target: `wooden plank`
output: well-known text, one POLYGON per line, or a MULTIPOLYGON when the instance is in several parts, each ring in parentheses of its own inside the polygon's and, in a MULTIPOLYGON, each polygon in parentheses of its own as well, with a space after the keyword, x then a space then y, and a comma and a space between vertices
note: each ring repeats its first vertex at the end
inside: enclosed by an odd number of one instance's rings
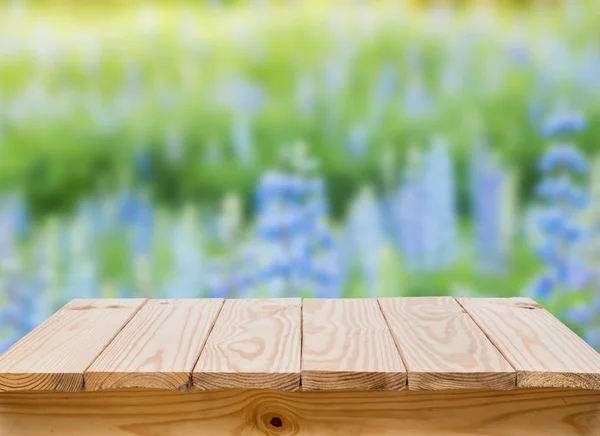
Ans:
POLYGON ((302 390, 365 389, 385 389, 396 390, 403 389, 406 384, 406 370, 379 307, 376 299, 305 299, 303 305, 302 390))
POLYGON ((379 298, 379 303, 408 371, 408 389, 415 390, 464 389, 513 389, 516 385, 516 372, 508 363, 458 303, 452 297, 411 297, 407 298, 379 298))
POLYGON ((86 390, 95 390, 121 388, 151 388, 173 390, 189 390, 191 373, 194 367, 223 304, 223 299, 165 299, 163 300, 149 300, 85 373, 85 382, 86 390))
POLYGON ((200 390, 226 388, 265 388, 291 391, 299 388, 300 380, 301 328, 301 301, 298 297, 287 299, 249 299, 227 300, 195 368, 193 372, 193 386, 200 390))
POLYGON ((114 299, 108 300, 86 299, 73 300, 0 356, 0 392, 24 390, 33 391, 45 390, 67 392, 75 392, 81 390, 84 384, 84 371, 103 350, 146 301, 145 299, 114 299))
POLYGON ((346 391, 324 392, 280 392, 268 390, 251 390, 228 389, 215 391, 148 391, 126 392, 106 391, 71 394, 43 393, 0 393, 0 436, 110 436, 287 435, 327 435, 452 436, 492 435, 497 436, 600 435, 600 394, 596 391, 519 389, 508 391, 419 391, 346 391))
POLYGON ((459 302, 499 350, 517 371, 517 387, 563 387, 600 390, 600 355, 568 328, 534 301, 528 298, 500 299, 474 298, 460 298, 459 302))

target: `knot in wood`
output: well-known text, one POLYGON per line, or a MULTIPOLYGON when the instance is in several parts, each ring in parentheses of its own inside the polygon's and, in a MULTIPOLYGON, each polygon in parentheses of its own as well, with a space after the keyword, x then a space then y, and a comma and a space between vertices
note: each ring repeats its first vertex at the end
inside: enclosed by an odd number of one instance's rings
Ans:
POLYGON ((274 427, 279 428, 283 426, 283 424, 280 417, 273 417, 270 422, 270 425, 274 427))
POLYGON ((285 398, 258 398, 252 404, 249 419, 253 426, 266 435, 279 436, 292 436, 299 433, 299 427, 298 420, 291 406, 287 403, 285 398))

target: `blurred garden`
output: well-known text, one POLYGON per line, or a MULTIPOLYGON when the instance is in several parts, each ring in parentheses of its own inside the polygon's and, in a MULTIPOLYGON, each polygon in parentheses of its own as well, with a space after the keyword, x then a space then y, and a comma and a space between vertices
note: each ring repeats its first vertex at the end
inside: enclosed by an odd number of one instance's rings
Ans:
POLYGON ((600 26, 600 0, 509 2, 274 1, 96 2, 0 0, 0 351, 9 346, 72 298, 152 296, 157 297, 360 297, 429 295, 484 296, 532 296, 600 350, 600 26))

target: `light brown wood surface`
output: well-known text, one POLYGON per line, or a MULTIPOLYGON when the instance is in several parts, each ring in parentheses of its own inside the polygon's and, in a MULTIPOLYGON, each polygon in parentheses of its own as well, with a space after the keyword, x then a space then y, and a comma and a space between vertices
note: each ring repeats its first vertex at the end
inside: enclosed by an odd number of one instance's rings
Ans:
POLYGON ((600 389, 600 355, 557 319, 532 300, 527 298, 501 299, 473 298, 460 298, 459 302, 517 371, 517 385, 521 387, 556 387, 594 389, 600 389))
POLYGON ((204 349, 193 372, 193 384, 196 389, 211 389, 243 387, 248 388, 266 388, 289 391, 298 389, 300 384, 301 318, 301 299, 296 298, 288 299, 243 299, 226 301, 204 349))
POLYGON ((302 389, 306 391, 315 390, 348 389, 383 389, 398 390, 406 387, 406 370, 379 307, 376 299, 304 299, 303 304, 302 389))
POLYGON ((85 370, 134 315, 144 303, 145 299, 129 299, 93 300, 73 300, 0 356, 0 392, 21 390, 32 391, 45 390, 67 392, 76 392, 83 388, 85 370))
POLYGON ((105 391, 70 394, 44 393, 0 393, 0 436, 183 436, 318 435, 359 436, 363 435, 416 436, 436 436, 441 435, 472 436, 490 435, 497 436, 600 436, 600 393, 596 391, 537 389, 519 389, 508 391, 346 391, 324 392, 282 392, 267 390, 230 390, 181 392, 173 391, 105 391))
POLYGON ((189 390, 191 374, 222 306, 224 299, 167 299, 165 300, 149 300, 89 368, 85 373, 85 386, 88 391, 118 388, 150 388, 176 390, 189 390))
POLYGON ((85 387, 89 390, 140 387, 151 389, 187 390, 191 379, 197 389, 245 388, 295 390, 364 389, 400 390, 407 386, 412 390, 461 389, 509 389, 515 387, 590 389, 600 390, 600 355, 559 321, 530 299, 460 299, 458 303, 450 297, 428 298, 352 299, 305 299, 283 299, 229 300, 170 300, 119 299, 115 300, 74 300, 0 357, 0 391, 31 390, 80 391, 85 387))
POLYGON ((408 388, 412 390, 463 389, 513 389, 516 385, 516 372, 487 338, 463 309, 452 297, 411 297, 407 298, 379 298, 379 303, 408 371, 408 388))

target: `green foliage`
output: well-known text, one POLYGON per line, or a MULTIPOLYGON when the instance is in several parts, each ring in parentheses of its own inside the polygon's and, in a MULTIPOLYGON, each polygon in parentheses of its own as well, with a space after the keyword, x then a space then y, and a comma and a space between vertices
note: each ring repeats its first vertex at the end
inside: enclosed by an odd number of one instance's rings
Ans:
MULTIPOLYGON (((504 159, 520 171, 520 197, 527 197, 536 178, 535 163, 544 145, 528 116, 529 98, 545 67, 535 52, 538 42, 560 34, 574 52, 598 38, 594 16, 598 6, 585 3, 583 20, 575 25, 565 20, 562 8, 548 6, 544 15, 532 10, 521 12, 529 31, 512 39, 514 13, 497 6, 494 26, 480 25, 481 18, 471 7, 458 10, 447 25, 436 26, 424 12, 377 1, 366 8, 333 9, 316 2, 293 8, 277 3, 268 14, 242 3, 216 10, 188 3, 155 2, 150 14, 141 4, 77 7, 81 14, 75 19, 70 8, 53 1, 32 5, 25 18, 13 22, 0 5, 0 33, 24 45, 42 21, 53 28, 46 62, 25 48, 0 60, 0 96, 3 103, 14 103, 33 83, 42 87, 47 95, 41 104, 30 107, 23 121, 4 116, 0 124, 0 188, 21 188, 37 215, 70 209, 79 198, 99 190, 113 189, 121 183, 123 173, 132 173, 137 149, 148 148, 152 171, 150 178, 131 177, 135 183, 147 186, 156 200, 173 206, 188 201, 213 202, 229 191, 239 191, 250 208, 252 188, 262 170, 273 164, 280 146, 300 138, 308 143, 327 180, 334 214, 341 214, 354 191, 365 182, 380 184, 380 152, 386 143, 398 149, 398 170, 410 145, 425 145, 436 132, 449 137, 460 169, 465 167, 475 141, 472 120, 477 117, 490 141, 504 159), (352 158, 346 147, 348 131, 354 124, 368 119, 375 82, 383 65, 391 67, 401 85, 419 73, 436 102, 436 112, 423 119, 411 119, 401 110, 402 92, 397 86, 368 136, 369 147, 365 156, 352 158), (253 118, 252 133, 256 145, 251 163, 242 164, 236 160, 230 132, 234 114, 225 104, 226 77, 242 77, 263 89, 266 102, 253 118), (448 50, 462 38, 473 38, 466 87, 455 97, 442 95, 439 84, 446 61, 458 52, 448 50), (296 102, 297 83, 304 73, 311 76, 315 85, 315 110, 303 114, 296 102), (329 95, 323 69, 326 61, 340 61, 348 81, 333 98, 329 95), (185 146, 182 158, 172 159, 165 150, 165 132, 174 125, 181 133, 185 146), (485 91, 486 65, 495 60, 506 70, 499 90, 485 91), (513 66, 506 56, 513 39, 523 44, 530 57, 526 66, 513 66), (415 44, 422 51, 423 71, 413 71, 407 63, 406 50, 415 44), (100 125, 87 100, 91 94, 99 97, 107 125, 100 125), (219 149, 217 162, 207 159, 210 147, 219 149), (96 43, 102 52, 98 57, 90 50, 96 43), (129 83, 129 74, 139 75, 139 82, 129 83), (58 110, 64 99, 67 109, 58 110)), ((576 141, 587 152, 597 149, 600 126, 593 123, 576 141)), ((600 103, 585 102, 582 108, 590 121, 600 117, 600 103)), ((461 210, 467 208, 466 171, 459 171, 461 210)), ((567 82, 552 90, 558 97, 576 95, 575 84, 567 82)))

